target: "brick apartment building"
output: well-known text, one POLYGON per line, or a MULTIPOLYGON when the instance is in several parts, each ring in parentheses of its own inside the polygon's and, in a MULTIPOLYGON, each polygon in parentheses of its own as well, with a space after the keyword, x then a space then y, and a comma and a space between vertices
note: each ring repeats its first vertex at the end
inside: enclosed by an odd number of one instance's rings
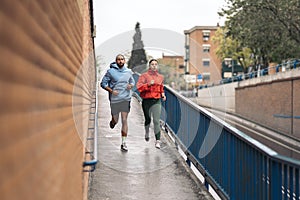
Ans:
POLYGON ((160 60, 160 65, 167 66, 171 67, 172 69, 170 74, 169 74, 171 79, 174 80, 173 83, 165 83, 170 85, 174 88, 180 89, 180 85, 179 81, 185 73, 184 58, 184 56, 174 55, 168 55, 162 54, 162 58, 160 60))
POLYGON ((160 65, 161 64, 166 65, 174 67, 176 67, 180 73, 184 73, 184 56, 178 56, 168 55, 162 54, 162 57, 160 65))
POLYGON ((184 31, 185 37, 185 69, 185 73, 191 75, 196 76, 196 85, 217 83, 221 79, 221 74, 222 60, 218 59, 215 52, 216 52, 217 45, 213 43, 212 38, 215 34, 219 26, 196 26, 184 31))

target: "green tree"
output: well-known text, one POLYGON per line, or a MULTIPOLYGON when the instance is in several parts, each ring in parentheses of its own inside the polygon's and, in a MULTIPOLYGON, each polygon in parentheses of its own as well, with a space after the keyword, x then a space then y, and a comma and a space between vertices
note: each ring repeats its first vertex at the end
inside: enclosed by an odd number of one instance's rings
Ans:
POLYGON ((300 4, 299 0, 226 0, 228 7, 222 9, 222 10, 219 14, 222 16, 226 16, 227 20, 224 25, 228 30, 228 35, 240 42, 241 46, 250 48, 254 55, 253 57, 257 63, 268 64, 268 62, 280 62, 284 59, 296 57, 299 57, 300 53, 300 4))
POLYGON ((234 38, 228 34, 228 30, 224 27, 220 27, 216 32, 216 33, 213 38, 212 37, 213 42, 217 44, 216 54, 222 61, 226 58, 232 58, 233 60, 237 60, 241 66, 245 69, 246 68, 252 64, 251 55, 251 49, 242 46, 240 42, 236 39, 232 39, 234 38))

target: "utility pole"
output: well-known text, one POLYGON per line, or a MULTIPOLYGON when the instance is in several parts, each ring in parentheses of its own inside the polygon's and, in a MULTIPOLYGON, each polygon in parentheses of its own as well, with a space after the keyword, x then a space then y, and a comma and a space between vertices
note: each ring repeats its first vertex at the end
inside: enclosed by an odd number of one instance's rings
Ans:
POLYGON ((178 64, 178 60, 180 59, 176 58, 175 60, 175 64, 176 76, 176 88, 179 92, 180 89, 179 84, 179 79, 178 64))
MULTIPOLYGON (((234 62, 233 57, 231 61, 232 63, 232 77, 233 79, 234 73, 234 62)), ((232 80, 232 81, 233 81, 234 80, 232 80)))

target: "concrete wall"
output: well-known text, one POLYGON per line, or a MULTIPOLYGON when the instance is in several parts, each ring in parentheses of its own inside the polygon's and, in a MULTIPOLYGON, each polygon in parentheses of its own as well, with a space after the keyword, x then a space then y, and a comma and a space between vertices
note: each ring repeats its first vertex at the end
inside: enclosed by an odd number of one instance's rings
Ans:
POLYGON ((202 89, 198 90, 198 97, 194 101, 198 104, 203 106, 210 107, 228 112, 235 112, 238 114, 255 122, 300 139, 300 72, 300 68, 295 68, 297 69, 246 80, 239 82, 230 83, 202 89))
POLYGON ((85 145, 88 122, 88 115, 95 79, 95 75, 93 51, 93 42, 91 35, 89 0, 43 1, 30 1, 2 0, 0 8, 0 65, 0 125, 1 129, 0 140, 0 199, 4 200, 61 199, 86 199, 87 193, 87 174, 82 172, 82 164, 85 154, 85 145))
POLYGON ((281 132, 295 137, 300 138, 300 102, 300 94, 299 96, 300 88, 300 70, 298 67, 297 69, 276 74, 248 80, 240 82, 236 90, 236 113, 241 115, 251 120, 272 128, 281 132))
POLYGON ((197 104, 208 107, 228 112, 235 112, 235 89, 239 83, 235 82, 233 83, 225 84, 207 88, 201 89, 198 90, 198 96, 195 100, 197 104))

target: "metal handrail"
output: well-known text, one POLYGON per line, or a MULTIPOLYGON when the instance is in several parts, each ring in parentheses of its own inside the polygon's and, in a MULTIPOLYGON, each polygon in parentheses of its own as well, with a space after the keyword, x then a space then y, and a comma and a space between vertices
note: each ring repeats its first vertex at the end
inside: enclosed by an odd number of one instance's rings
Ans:
POLYGON ((95 107, 95 111, 94 128, 94 143, 93 158, 92 160, 86 161, 83 162, 83 167, 88 166, 92 166, 92 169, 89 171, 93 171, 95 170, 95 166, 98 162, 98 151, 97 147, 98 141, 98 88, 99 82, 98 84, 98 79, 96 79, 96 88, 95 107))
POLYGON ((275 66, 265 68, 257 70, 258 71, 253 71, 246 73, 241 74, 234 76, 222 79, 217 82, 212 83, 210 84, 200 85, 199 88, 200 89, 211 87, 213 87, 219 85, 230 83, 238 81, 244 81, 242 80, 252 79, 261 76, 267 76, 269 72, 269 70, 274 70, 276 74, 280 72, 280 69, 285 71, 286 70, 293 70, 300 67, 300 62, 299 58, 294 60, 283 63, 278 64, 275 66))
POLYGON ((226 122, 207 111, 190 100, 184 97, 170 87, 166 86, 165 91, 168 100, 163 104, 166 114, 164 121, 165 127, 171 134, 176 143, 187 156, 187 163, 192 163, 204 178, 204 183, 206 187, 211 186, 222 199, 244 199, 246 196, 249 199, 280 199, 281 197, 288 198, 288 196, 299 198, 299 180, 300 161, 295 159, 283 156, 240 131, 226 122), (208 154, 199 156, 201 150, 208 150, 212 150, 208 154), (215 137, 219 141, 213 148, 209 146, 213 144, 215 137))

